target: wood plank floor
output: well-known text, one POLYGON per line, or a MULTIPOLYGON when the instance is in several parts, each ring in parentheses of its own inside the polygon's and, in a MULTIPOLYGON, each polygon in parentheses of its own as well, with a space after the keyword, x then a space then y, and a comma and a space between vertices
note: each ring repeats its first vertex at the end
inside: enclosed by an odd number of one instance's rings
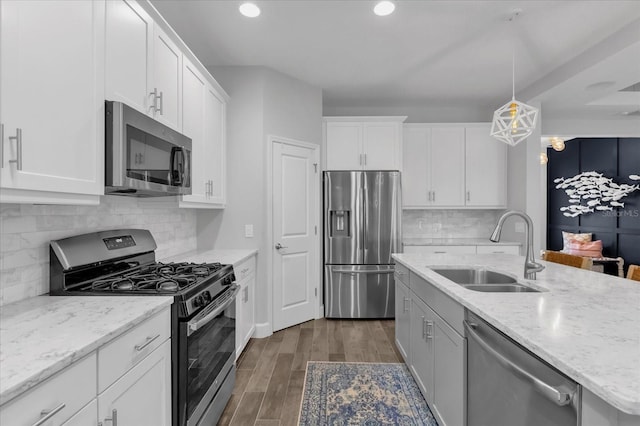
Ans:
POLYGON ((249 426, 285 426, 296 425, 302 396, 306 365, 306 361, 387 362, 401 362, 401 357, 394 345, 394 320, 342 320, 320 319, 301 324, 275 333, 269 337, 262 339, 251 339, 238 361, 235 388, 218 425, 249 426))

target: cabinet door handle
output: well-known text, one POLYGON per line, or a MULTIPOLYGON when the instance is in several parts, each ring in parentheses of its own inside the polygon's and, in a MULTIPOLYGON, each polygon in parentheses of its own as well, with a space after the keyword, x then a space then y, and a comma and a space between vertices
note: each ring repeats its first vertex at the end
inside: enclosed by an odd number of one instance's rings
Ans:
POLYGON ((113 409, 112 412, 112 417, 110 418, 105 418, 105 423, 108 422, 112 422, 112 426, 117 426, 117 409, 113 409))
POLYGON ((431 321, 425 321, 426 325, 426 339, 432 339, 433 337, 433 322, 431 321))
POLYGON ((248 287, 245 287, 244 290, 244 302, 248 302, 248 287))
POLYGON ((467 191, 466 196, 466 201, 470 201, 470 191, 467 191))
POLYGON ((364 164, 366 167, 367 161, 367 155, 365 152, 364 157, 364 164))
POLYGON ((151 96, 153 99, 153 106, 152 104, 149 108, 150 111, 152 108, 154 113, 158 111, 157 108, 157 88, 153 88, 155 89, 148 95, 151 96))
POLYGON ((434 191, 432 191, 433 197, 432 196, 432 201, 435 202, 436 200, 436 195, 435 197, 436 192, 434 191))
POLYGON ((423 339, 426 338, 426 323, 425 316, 421 316, 422 322, 422 335, 423 339))
POLYGON ((160 106, 158 110, 158 112, 161 114, 159 115, 163 115, 163 93, 164 92, 160 91, 159 98, 159 102, 160 106))
POLYGON ((408 302, 410 302, 410 299, 408 298, 404 298, 404 312, 408 312, 409 311, 409 307, 408 302))
POLYGON ((16 140, 16 159, 9 160, 9 163, 16 163, 17 170, 22 170, 22 129, 17 127, 16 132, 16 136, 11 136, 7 139, 12 140, 16 140))
POLYGON ((51 410, 42 410, 41 412, 41 416, 42 416, 37 422, 32 425, 35 426, 40 426, 52 418, 59 412, 66 407, 66 403, 61 403, 60 405, 55 408, 51 410))
POLYGON ((134 346, 134 349, 139 352, 143 350, 148 346, 154 341, 160 337, 160 334, 155 335, 157 336, 151 337, 147 337, 146 341, 144 343, 140 344, 134 346))
POLYGON ((434 251, 435 254, 445 254, 448 252, 444 251, 434 251))

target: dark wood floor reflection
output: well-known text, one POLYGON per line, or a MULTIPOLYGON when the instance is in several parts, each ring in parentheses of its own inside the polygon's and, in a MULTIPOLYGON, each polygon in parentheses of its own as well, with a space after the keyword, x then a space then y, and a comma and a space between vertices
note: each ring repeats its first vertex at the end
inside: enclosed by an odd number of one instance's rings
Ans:
POLYGON ((223 425, 254 426, 282 426, 297 425, 298 413, 302 396, 306 362, 311 361, 382 362, 400 362, 401 358, 394 345, 394 320, 339 320, 321 319, 301 324, 275 333, 270 337, 262 339, 251 339, 238 361, 236 382, 232 396, 218 424, 223 425))

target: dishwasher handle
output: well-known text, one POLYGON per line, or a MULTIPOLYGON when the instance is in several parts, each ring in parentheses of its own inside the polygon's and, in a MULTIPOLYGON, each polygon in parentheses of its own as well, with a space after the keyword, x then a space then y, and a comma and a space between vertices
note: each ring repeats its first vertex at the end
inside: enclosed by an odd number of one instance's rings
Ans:
POLYGON ((506 358, 498 352, 479 336, 475 330, 478 325, 474 323, 469 323, 466 319, 463 323, 468 336, 472 338, 486 351, 490 354, 504 367, 518 376, 532 384, 537 391, 556 404, 560 406, 568 405, 573 399, 575 393, 562 392, 556 388, 540 380, 506 358))

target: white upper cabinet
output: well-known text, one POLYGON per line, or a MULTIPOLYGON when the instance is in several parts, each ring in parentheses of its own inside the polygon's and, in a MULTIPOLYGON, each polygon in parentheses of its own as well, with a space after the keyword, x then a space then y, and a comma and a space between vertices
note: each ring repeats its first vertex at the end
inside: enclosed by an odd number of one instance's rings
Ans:
POLYGON ((173 129, 180 130, 182 126, 180 113, 182 100, 181 98, 182 94, 181 86, 182 78, 182 53, 176 45, 164 32, 157 24, 154 26, 153 43, 153 76, 154 86, 151 91, 154 98, 151 100, 156 102, 154 109, 154 117, 173 129))
POLYGON ((182 111, 183 133, 192 139, 192 194, 183 196, 180 202, 180 207, 203 208, 224 208, 226 192, 225 174, 226 168, 226 97, 218 92, 204 77, 192 63, 185 58, 183 66, 183 104, 182 111))
POLYGON ((433 128, 422 125, 407 125, 404 130, 403 153, 403 161, 404 165, 402 182, 403 190, 403 207, 430 207, 459 206, 464 204, 464 128, 454 127, 443 127, 433 128))
POLYGON ((326 150, 326 170, 356 170, 362 168, 362 124, 349 122, 327 122, 325 126, 326 150))
POLYGON ((481 123, 464 125, 407 124, 404 129, 403 152, 403 208, 446 208, 450 207, 487 208, 504 208, 506 204, 506 145, 489 137, 489 124, 481 123))
POLYGON ((204 136, 205 142, 208 146, 207 150, 210 154, 207 170, 207 174, 209 178, 209 202, 223 207, 226 201, 226 119, 226 99, 208 84, 205 88, 204 101, 204 112, 205 116, 204 129, 204 136))
POLYGON ((324 117, 324 124, 326 163, 325 170, 401 170, 402 121, 407 117, 324 117))
POLYGON ((478 207, 506 207, 506 181, 507 145, 490 136, 490 124, 474 127, 466 127, 466 148, 465 152, 466 176, 466 205, 478 207))
POLYGON ((153 106, 155 99, 152 94, 153 38, 154 23, 151 17, 134 1, 120 0, 111 0, 107 2, 106 15, 106 64, 105 95, 107 100, 123 102, 143 113, 153 115, 154 111, 153 106))
POLYGON ((464 160, 465 138, 464 128, 456 127, 434 127, 431 133, 431 147, 428 165, 431 175, 431 200, 429 206, 457 206, 464 205, 464 160))
POLYGON ((1 125, 0 164, 0 201, 22 203, 78 204, 99 204, 99 194, 104 194, 104 1, 2 1, 0 5, 1 24, 0 29, 0 121, 1 125))
POLYGON ((106 35, 106 99, 125 103, 143 113, 151 116, 177 131, 181 131, 180 111, 181 107, 182 53, 175 43, 139 4, 131 0, 109 0, 107 4, 106 35))

